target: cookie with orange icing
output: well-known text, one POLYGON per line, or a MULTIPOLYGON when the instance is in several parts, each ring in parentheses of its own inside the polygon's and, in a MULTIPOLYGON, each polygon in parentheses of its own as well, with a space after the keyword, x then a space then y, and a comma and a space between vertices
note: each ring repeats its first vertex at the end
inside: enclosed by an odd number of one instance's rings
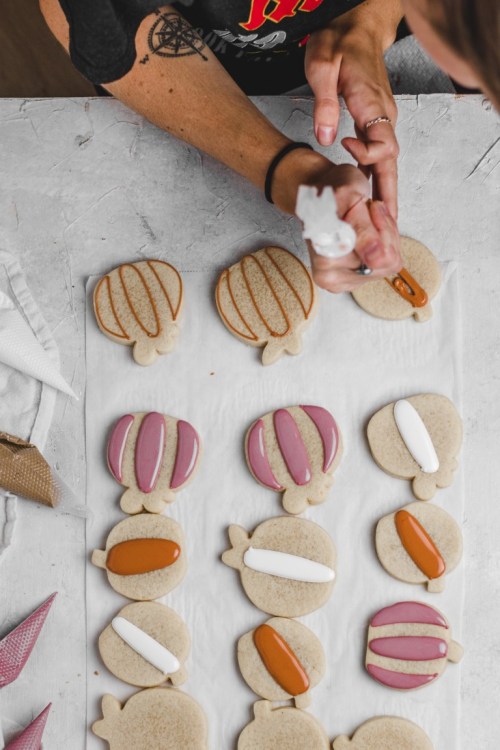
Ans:
POLYGON ((423 730, 411 721, 401 718, 389 716, 381 716, 369 720, 358 728, 350 740, 346 735, 338 736, 333 743, 332 750, 433 750, 432 742, 423 730))
POLYGON ((134 263, 126 263, 114 269, 100 279, 95 287, 93 299, 96 321, 101 331, 114 342, 133 347, 133 358, 140 365, 147 366, 155 362, 159 355, 165 354, 172 350, 179 332, 178 322, 183 304, 183 283, 179 272, 170 264, 160 260, 147 260, 134 263))
POLYGON ((317 292, 310 273, 306 267, 295 255, 280 247, 267 247, 243 257, 238 263, 223 271, 216 286, 216 304, 222 320, 231 333, 244 342, 256 347, 264 347, 261 364, 268 365, 274 363, 285 353, 297 355, 302 350, 302 335, 314 316, 317 305, 317 292))
POLYGON ((383 518, 378 522, 376 530, 376 549, 380 561, 389 574, 400 580, 414 584, 426 584, 430 592, 441 592, 445 585, 445 576, 453 571, 461 559, 463 545, 461 532, 459 526, 449 514, 437 506, 419 502, 415 502, 383 518))
POLYGON ((389 320, 401 320, 412 317, 419 322, 428 321, 432 315, 431 301, 437 294, 441 285, 441 272, 437 260, 428 248, 419 241, 406 237, 401 237, 401 254, 403 261, 403 267, 400 272, 389 277, 372 280, 354 290, 351 294, 359 306, 373 316, 389 320))
POLYGON ((133 600, 144 601, 157 599, 168 593, 179 584, 185 574, 187 566, 184 535, 179 524, 172 519, 157 515, 141 514, 126 519, 115 526, 108 536, 105 550, 94 550, 92 557, 93 564, 106 570, 110 585, 119 593, 133 600))
POLYGON ((293 707, 273 707, 269 701, 260 701, 254 704, 254 720, 244 728, 238 739, 237 750, 330 750, 330 743, 325 731, 316 719, 310 714, 293 707))
POLYGON ((297 708, 305 708, 310 704, 310 690, 321 681, 325 671, 325 657, 323 647, 315 635, 305 625, 295 620, 277 617, 271 619, 240 638, 237 647, 237 657, 241 673, 245 681, 257 695, 270 701, 281 701, 293 699, 297 708))

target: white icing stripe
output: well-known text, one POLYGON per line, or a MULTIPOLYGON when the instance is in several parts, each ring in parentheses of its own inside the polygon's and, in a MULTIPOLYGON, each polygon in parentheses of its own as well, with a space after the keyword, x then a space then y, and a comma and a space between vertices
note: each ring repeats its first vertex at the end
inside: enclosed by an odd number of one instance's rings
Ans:
POLYGON ((170 675, 178 671, 181 665, 178 659, 165 647, 138 627, 123 617, 115 617, 112 621, 112 628, 132 649, 146 660, 146 661, 166 675, 170 675))
POLYGON ((430 474, 436 472, 439 468, 439 460, 431 438, 427 429, 422 419, 412 404, 405 400, 398 400, 394 406, 394 418, 400 434, 408 450, 423 472, 430 474))
POLYGON ((271 550, 250 548, 244 553, 244 562, 246 566, 256 571, 287 579, 313 583, 324 583, 332 581, 336 575, 332 569, 325 565, 309 559, 287 553, 271 550))

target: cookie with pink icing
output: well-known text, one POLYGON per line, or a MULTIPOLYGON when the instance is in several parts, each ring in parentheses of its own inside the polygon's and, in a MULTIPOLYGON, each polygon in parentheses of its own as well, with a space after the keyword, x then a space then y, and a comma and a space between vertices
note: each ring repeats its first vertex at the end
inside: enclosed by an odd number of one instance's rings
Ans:
POLYGON ((201 443, 198 433, 189 422, 155 412, 141 412, 123 415, 114 425, 109 437, 107 449, 107 461, 111 474, 119 483, 128 488, 122 496, 120 504, 123 511, 130 514, 135 514, 145 510, 152 513, 161 513, 167 504, 174 500, 177 492, 187 485, 194 475, 199 464, 201 453, 201 443))
POLYGON ((324 605, 331 595, 335 581, 336 549, 329 535, 318 525, 311 521, 293 517, 281 516, 264 521, 251 534, 239 525, 229 526, 229 536, 232 547, 221 556, 225 564, 240 571, 242 585, 249 599, 259 608, 268 614, 290 618, 307 614, 324 605))
POLYGON ((406 601, 397 603, 381 610, 372 618, 368 631, 366 661, 366 668, 371 677, 384 686, 403 691, 416 689, 431 684, 444 672, 448 661, 455 663, 459 662, 463 655, 463 647, 451 639, 451 627, 444 615, 434 608, 421 602, 406 601))
POLYGON ((323 502, 333 481, 333 474, 342 457, 342 438, 338 425, 329 411, 323 407, 311 405, 303 405, 278 409, 265 415, 254 422, 248 430, 245 441, 245 448, 247 463, 254 478, 265 487, 283 493, 283 506, 286 511, 293 514, 303 513, 309 506, 323 502))

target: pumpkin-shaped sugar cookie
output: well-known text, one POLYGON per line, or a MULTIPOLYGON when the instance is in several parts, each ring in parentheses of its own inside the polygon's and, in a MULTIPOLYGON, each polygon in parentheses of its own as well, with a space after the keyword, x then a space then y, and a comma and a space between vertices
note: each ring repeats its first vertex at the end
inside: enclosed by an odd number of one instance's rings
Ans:
POLYGON ((302 348, 302 334, 315 314, 317 302, 316 290, 310 272, 297 257, 285 249, 277 247, 267 247, 246 256, 221 274, 216 289, 216 302, 219 313, 225 325, 237 338, 250 345, 264 348, 262 359, 264 365, 272 364, 285 353, 298 354, 302 348))
POLYGON ((173 501, 177 492, 181 490, 192 478, 198 467, 201 453, 201 445, 198 433, 190 423, 157 412, 141 413, 123 415, 115 424, 109 436, 107 451, 108 466, 114 478, 122 485, 129 488, 122 496, 120 504, 123 511, 130 514, 139 513, 144 509, 152 513, 161 513, 167 504, 173 501))
POLYGON ((374 459, 383 470, 396 477, 412 480, 412 490, 418 500, 429 500, 434 496, 437 489, 449 486, 453 480, 453 475, 458 466, 457 457, 461 447, 463 430, 461 419, 452 402, 444 396, 433 394, 423 394, 403 399, 385 406, 370 419, 367 429, 368 442, 374 459))
POLYGON ((161 516, 141 514, 122 521, 114 527, 107 538, 105 551, 95 550, 92 555, 93 564, 106 570, 110 585, 119 593, 131 599, 144 601, 156 599, 168 593, 177 586, 184 576, 187 568, 184 535, 180 526, 174 520, 161 516))
POLYGON ((366 668, 371 677, 384 686, 399 690, 411 690, 426 686, 438 678, 444 671, 448 662, 459 662, 463 655, 463 648, 451 638, 450 626, 444 615, 432 607, 423 603, 410 601, 398 603, 380 610, 371 620, 368 632, 368 642, 366 658, 366 668))
POLYGON ((174 685, 180 685, 188 678, 183 664, 188 656, 190 648, 190 637, 186 625, 176 612, 160 603, 154 602, 139 602, 125 606, 100 635, 98 644, 101 657, 109 671, 124 682, 140 687, 152 687, 160 685, 168 680, 174 685))
POLYGON ((243 588, 251 601, 264 612, 283 617, 294 617, 307 614, 321 607, 330 597, 335 577, 336 550, 330 537, 321 527, 309 520, 282 516, 265 521, 250 534, 240 526, 234 525, 229 527, 229 537, 233 547, 222 555, 223 563, 240 571, 243 588))
POLYGON ((248 724, 239 736, 237 750, 330 750, 329 740, 323 728, 313 716, 299 709, 290 707, 273 708, 271 703, 266 701, 258 701, 254 706, 254 720, 248 724))
POLYGON ((133 357, 138 364, 146 366, 155 362, 158 356, 172 350, 179 332, 178 321, 183 302, 183 284, 179 272, 168 263, 158 260, 146 260, 119 266, 101 278, 95 287, 94 296, 94 311, 99 328, 110 339, 121 344, 133 346, 133 357))
POLYGON ((374 718, 366 722, 357 729, 351 739, 344 735, 336 738, 333 743, 333 750, 433 750, 433 746, 430 740, 423 730, 411 721, 396 717, 383 716, 374 718))
POLYGON ((401 237, 401 253, 404 267, 398 273, 386 278, 374 279, 353 291, 352 296, 359 306, 373 316, 389 320, 402 320, 413 316, 416 321, 421 322, 427 321, 432 315, 432 308, 429 302, 436 296, 441 284, 441 274, 439 265, 435 257, 422 243, 407 237, 401 237))
POLYGON ((208 750, 208 730, 206 718, 202 710, 195 700, 188 695, 174 688, 153 688, 136 693, 122 706, 118 700, 109 694, 104 696, 102 702, 103 719, 96 721, 92 727, 92 732, 109 743, 109 750, 197 750, 208 750))
POLYGON ((302 513, 308 506, 322 503, 333 481, 333 473, 340 462, 342 454, 342 438, 337 423, 329 411, 319 406, 305 405, 279 409, 265 415, 252 424, 246 435, 245 448, 248 467, 258 482, 267 487, 283 493, 283 506, 286 511, 295 514, 302 513))
POLYGON ((438 592, 444 590, 445 578, 458 564, 462 555, 462 535, 459 527, 452 517, 442 509, 432 504, 415 502, 383 518, 378 522, 376 530, 376 548, 379 559, 388 573, 400 580, 415 584, 426 584, 429 591, 438 592))
POLYGON ((296 707, 305 708, 310 704, 310 691, 323 677, 325 669, 325 657, 322 645, 315 635, 304 625, 298 621, 285 618, 273 618, 240 638, 237 648, 238 663, 243 677, 247 683, 257 695, 270 701, 281 701, 294 699, 296 707))

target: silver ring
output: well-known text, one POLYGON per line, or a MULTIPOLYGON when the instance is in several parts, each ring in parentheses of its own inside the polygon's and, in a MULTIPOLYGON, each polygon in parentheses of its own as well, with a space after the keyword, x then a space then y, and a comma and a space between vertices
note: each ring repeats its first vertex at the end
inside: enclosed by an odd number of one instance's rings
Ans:
POLYGON ((374 125, 381 123, 385 123, 392 124, 392 119, 386 116, 382 115, 376 117, 369 121, 365 124, 364 128, 365 132, 367 130, 374 125))
POLYGON ((356 274, 364 276, 368 276, 372 274, 373 270, 364 264, 361 264, 358 269, 355 270, 356 274))

